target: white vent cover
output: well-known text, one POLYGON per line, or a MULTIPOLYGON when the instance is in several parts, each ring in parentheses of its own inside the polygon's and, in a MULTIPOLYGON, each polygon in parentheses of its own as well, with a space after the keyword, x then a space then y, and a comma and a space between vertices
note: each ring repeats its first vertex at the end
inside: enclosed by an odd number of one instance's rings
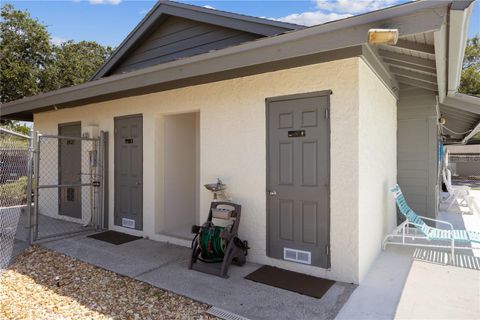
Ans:
POLYGON ((311 264, 311 252, 305 251, 289 248, 284 248, 284 252, 283 259, 285 260, 292 261, 305 264, 311 264))
POLYGON ((125 227, 131 228, 135 228, 135 220, 124 218, 122 218, 122 226, 125 227))

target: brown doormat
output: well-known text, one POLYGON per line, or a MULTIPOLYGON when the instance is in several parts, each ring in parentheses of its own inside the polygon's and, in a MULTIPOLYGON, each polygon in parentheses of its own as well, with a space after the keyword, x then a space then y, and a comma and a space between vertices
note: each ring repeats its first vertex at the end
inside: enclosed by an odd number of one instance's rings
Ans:
POLYGON ((263 266, 245 277, 246 279, 283 289, 295 292, 320 299, 336 281, 334 281, 325 279, 286 270, 270 266, 263 266))
POLYGON ((100 233, 87 236, 89 237, 98 240, 107 242, 115 245, 119 245, 140 239, 142 239, 142 237, 134 236, 127 234, 114 231, 107 231, 100 233))

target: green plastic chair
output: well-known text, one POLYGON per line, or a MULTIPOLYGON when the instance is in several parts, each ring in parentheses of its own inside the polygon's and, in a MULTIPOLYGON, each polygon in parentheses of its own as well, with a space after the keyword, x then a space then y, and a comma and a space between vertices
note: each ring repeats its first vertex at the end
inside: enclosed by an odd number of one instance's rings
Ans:
POLYGON ((396 201, 398 208, 406 220, 401 224, 391 233, 386 235, 383 242, 383 249, 388 244, 404 245, 409 246, 418 246, 438 248, 446 248, 451 249, 451 256, 453 260, 455 249, 472 249, 469 247, 458 247, 454 245, 457 243, 480 243, 480 232, 454 229, 451 223, 418 215, 409 207, 405 198, 398 184, 397 184, 390 189, 396 201), (420 239, 444 241, 448 241, 451 245, 443 245, 429 244, 406 242, 407 239, 413 240, 420 239), (429 226, 424 220, 435 221, 435 225, 442 224, 448 226, 448 230, 429 226), (419 233, 415 232, 413 235, 410 231, 410 226, 414 226, 419 233), (401 242, 391 240, 401 238, 401 242))

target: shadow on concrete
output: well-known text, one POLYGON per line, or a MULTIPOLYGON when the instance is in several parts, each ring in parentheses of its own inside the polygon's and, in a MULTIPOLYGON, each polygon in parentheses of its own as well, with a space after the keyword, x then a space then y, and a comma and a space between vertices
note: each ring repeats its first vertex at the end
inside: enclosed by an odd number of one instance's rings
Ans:
MULTIPOLYGON (((64 236, 68 235, 92 230, 92 226, 85 226, 81 223, 74 222, 63 220, 65 219, 50 217, 45 215, 39 214, 38 217, 38 239, 46 239, 51 238, 57 236, 64 236)), ((18 240, 25 241, 27 240, 28 226, 28 221, 27 214, 22 211, 19 218, 17 231, 15 237, 18 240)))
POLYGON ((412 257, 416 260, 424 262, 428 262, 438 264, 448 264, 455 267, 471 269, 476 270, 480 270, 480 258, 472 255, 456 254, 454 256, 454 260, 451 262, 449 262, 450 253, 445 251, 434 250, 426 248, 416 248, 412 257))

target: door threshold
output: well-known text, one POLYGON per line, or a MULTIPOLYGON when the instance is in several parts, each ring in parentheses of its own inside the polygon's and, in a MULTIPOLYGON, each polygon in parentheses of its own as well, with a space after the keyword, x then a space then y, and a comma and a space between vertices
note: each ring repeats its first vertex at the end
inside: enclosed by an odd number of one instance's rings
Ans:
POLYGON ((157 234, 165 236, 172 238, 175 238, 181 240, 183 240, 192 241, 194 237, 193 233, 190 238, 190 236, 175 234, 176 233, 162 232, 157 234))
POLYGON ((179 237, 174 235, 174 236, 163 233, 154 233, 156 234, 149 238, 152 240, 169 243, 176 245, 177 245, 190 248, 191 246, 192 239, 181 238, 179 237))

